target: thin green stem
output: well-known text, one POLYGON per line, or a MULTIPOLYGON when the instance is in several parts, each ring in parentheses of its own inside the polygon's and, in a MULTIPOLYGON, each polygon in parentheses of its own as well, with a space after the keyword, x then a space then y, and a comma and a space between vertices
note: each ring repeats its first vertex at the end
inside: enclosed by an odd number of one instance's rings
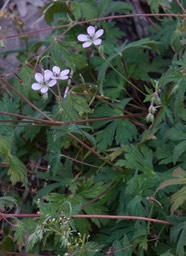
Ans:
POLYGON ((130 81, 117 70, 105 57, 105 59, 107 63, 120 77, 129 84, 142 94, 145 96, 147 95, 134 84, 130 81))

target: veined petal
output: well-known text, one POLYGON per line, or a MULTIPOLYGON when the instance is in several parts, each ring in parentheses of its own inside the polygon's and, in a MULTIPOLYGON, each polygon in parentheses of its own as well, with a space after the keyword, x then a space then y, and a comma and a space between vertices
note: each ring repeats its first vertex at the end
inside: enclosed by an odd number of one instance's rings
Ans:
POLYGON ((96 45, 96 46, 101 44, 102 43, 102 39, 98 39, 94 40, 93 44, 96 45))
POLYGON ((85 48, 89 47, 90 45, 91 47, 92 41, 87 42, 83 43, 82 47, 85 48))
POLYGON ((32 89, 35 90, 39 90, 43 87, 42 84, 38 83, 33 83, 32 85, 32 89))
POLYGON ((88 35, 87 35, 82 34, 78 35, 77 39, 81 42, 85 42, 89 40, 90 39, 88 35))
POLYGON ((70 70, 68 69, 66 69, 62 71, 61 70, 60 77, 65 76, 68 74, 69 74, 70 70))
POLYGON ((57 80, 52 80, 48 82, 47 85, 49 87, 53 87, 57 82, 57 80))
POLYGON ((60 68, 58 66, 54 66, 52 70, 53 70, 54 75, 57 75, 57 77, 60 73, 60 68))
POLYGON ((46 86, 44 87, 42 87, 40 91, 42 91, 40 92, 44 94, 48 91, 48 87, 46 86))
POLYGON ((66 76, 60 76, 60 79, 62 80, 66 80, 70 77, 66 76))
POLYGON ((100 29, 95 33, 94 38, 96 39, 103 35, 104 31, 103 29, 100 29))
POLYGON ((87 32, 92 38, 94 36, 95 32, 95 27, 94 26, 90 26, 87 28, 87 32))
POLYGON ((43 75, 40 73, 36 73, 35 76, 35 80, 40 83, 41 83, 45 82, 43 80, 43 75))
POLYGON ((51 76, 53 75, 52 71, 48 70, 45 70, 44 73, 44 80, 45 82, 50 80, 51 76))

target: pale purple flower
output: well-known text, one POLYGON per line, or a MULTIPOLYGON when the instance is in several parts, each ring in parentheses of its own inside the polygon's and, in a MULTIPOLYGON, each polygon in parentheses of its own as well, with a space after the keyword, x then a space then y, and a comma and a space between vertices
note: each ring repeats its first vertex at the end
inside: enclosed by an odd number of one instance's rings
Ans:
POLYGON ((35 90, 40 90, 40 92, 44 94, 48 92, 49 87, 53 87, 57 82, 57 81, 53 79, 52 81, 51 78, 53 74, 52 71, 48 70, 44 70, 46 71, 43 71, 43 73, 36 73, 35 75, 35 79, 37 82, 38 83, 33 83, 32 85, 32 89, 35 90))
POLYGON ((96 45, 96 46, 101 44, 102 43, 102 39, 98 38, 101 37, 103 35, 104 31, 103 29, 100 29, 96 31, 95 27, 93 26, 89 26, 87 29, 87 34, 82 34, 78 35, 77 39, 81 42, 84 42, 82 46, 84 48, 86 48, 92 45, 92 44, 96 45))
POLYGON ((70 70, 68 69, 62 70, 62 72, 58 66, 54 66, 52 70, 53 71, 53 75, 52 73, 51 79, 58 80, 67 80, 69 77, 70 70))

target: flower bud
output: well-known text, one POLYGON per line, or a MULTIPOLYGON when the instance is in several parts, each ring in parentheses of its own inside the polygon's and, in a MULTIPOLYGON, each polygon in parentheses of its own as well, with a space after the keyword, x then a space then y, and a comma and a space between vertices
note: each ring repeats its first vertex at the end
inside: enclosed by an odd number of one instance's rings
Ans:
POLYGON ((149 113, 153 114, 157 111, 156 107, 155 107, 152 105, 151 104, 148 110, 149 113))
POLYGON ((148 123, 153 123, 154 121, 154 115, 151 113, 149 113, 146 117, 147 124, 148 123))

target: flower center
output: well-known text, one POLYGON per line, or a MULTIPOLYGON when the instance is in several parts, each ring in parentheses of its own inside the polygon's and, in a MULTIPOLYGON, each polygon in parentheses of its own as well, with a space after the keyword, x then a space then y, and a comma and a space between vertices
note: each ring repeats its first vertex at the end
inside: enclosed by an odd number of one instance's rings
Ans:
POLYGON ((54 71, 54 76, 57 77, 59 76, 59 73, 55 72, 54 71))

